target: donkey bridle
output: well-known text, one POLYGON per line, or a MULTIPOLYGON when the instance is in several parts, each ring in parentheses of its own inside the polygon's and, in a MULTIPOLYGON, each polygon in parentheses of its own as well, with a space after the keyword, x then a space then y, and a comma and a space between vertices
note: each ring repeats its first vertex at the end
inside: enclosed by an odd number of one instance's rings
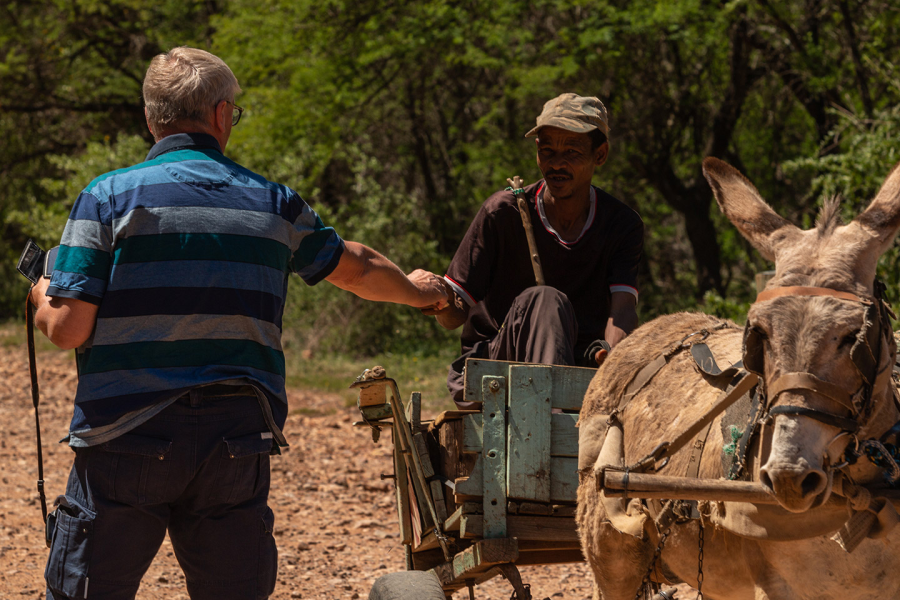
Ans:
MULTIPOLYGON (((889 382, 891 374, 891 364, 880 370, 883 337, 890 334, 889 310, 882 300, 883 284, 877 280, 874 285, 874 301, 861 298, 854 294, 823 287, 790 286, 773 288, 762 292, 757 296, 756 304, 787 296, 806 296, 829 297, 861 304, 867 307, 862 328, 851 351, 851 358, 863 380, 861 389, 851 392, 838 385, 823 380, 809 372, 794 372, 784 373, 770 385, 766 391, 764 402, 768 407, 768 420, 779 414, 802 416, 820 421, 851 433, 855 433, 866 424, 873 411, 872 401, 874 393, 889 382), (844 417, 809 407, 790 405, 771 406, 782 391, 807 390, 827 399, 849 410, 852 418, 844 417)), ((764 350, 761 333, 748 322, 745 328, 743 343, 743 367, 763 378, 764 372, 764 350)))

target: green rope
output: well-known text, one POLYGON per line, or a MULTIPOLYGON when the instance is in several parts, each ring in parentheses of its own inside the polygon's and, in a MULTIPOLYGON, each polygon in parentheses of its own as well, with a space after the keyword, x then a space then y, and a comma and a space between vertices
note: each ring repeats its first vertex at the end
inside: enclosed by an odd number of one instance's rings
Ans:
POLYGON ((726 455, 733 456, 737 450, 737 442, 742 438, 744 431, 733 425, 729 425, 729 432, 731 439, 731 443, 723 446, 723 451, 726 455))
POLYGON ((524 194, 524 188, 521 188, 515 189, 510 186, 506 188, 505 187, 505 191, 512 191, 514 195, 524 194))

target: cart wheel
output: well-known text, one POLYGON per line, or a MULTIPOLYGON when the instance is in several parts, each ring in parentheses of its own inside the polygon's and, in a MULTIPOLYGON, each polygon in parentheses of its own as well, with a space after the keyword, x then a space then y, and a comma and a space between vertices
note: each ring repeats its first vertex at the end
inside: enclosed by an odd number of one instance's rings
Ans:
POLYGON ((432 572, 418 571, 402 571, 381 576, 375 582, 369 596, 369 600, 445 600, 446 596, 437 577, 432 572))

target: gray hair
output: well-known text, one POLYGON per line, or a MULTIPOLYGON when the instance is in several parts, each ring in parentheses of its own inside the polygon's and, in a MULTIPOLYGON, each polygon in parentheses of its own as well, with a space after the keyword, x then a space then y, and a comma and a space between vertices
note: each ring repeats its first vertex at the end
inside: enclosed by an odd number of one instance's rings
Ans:
POLYGON ((143 94, 148 120, 152 128, 170 127, 181 122, 204 123, 215 106, 223 100, 232 100, 241 89, 235 76, 226 63, 216 56, 203 50, 186 47, 177 47, 166 53, 157 55, 152 59, 143 83, 143 94))

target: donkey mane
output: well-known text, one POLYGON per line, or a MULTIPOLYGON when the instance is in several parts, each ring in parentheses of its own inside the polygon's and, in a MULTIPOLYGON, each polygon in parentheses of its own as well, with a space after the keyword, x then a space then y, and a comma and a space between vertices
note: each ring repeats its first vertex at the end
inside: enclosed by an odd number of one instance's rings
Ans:
POLYGON ((840 207, 840 198, 836 196, 825 199, 816 222, 816 228, 820 239, 832 235, 837 227, 844 224, 841 216, 840 207))

